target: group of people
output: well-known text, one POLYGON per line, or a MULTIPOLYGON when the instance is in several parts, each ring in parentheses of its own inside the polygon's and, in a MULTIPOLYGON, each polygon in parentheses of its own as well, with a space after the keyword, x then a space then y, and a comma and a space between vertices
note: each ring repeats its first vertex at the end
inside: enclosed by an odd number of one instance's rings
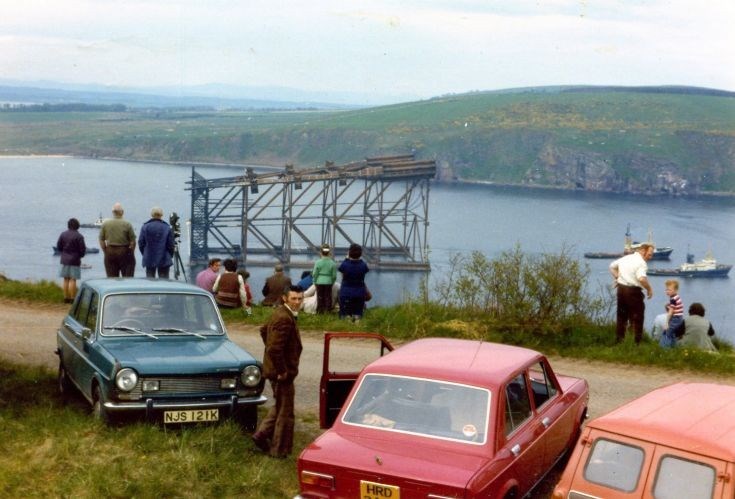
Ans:
MULTIPOLYGON (((99 232, 99 245, 104 254, 104 264, 107 277, 134 277, 136 264, 135 251, 136 245, 142 256, 142 264, 146 271, 146 278, 168 278, 175 250, 175 236, 169 224, 163 220, 163 210, 158 206, 151 208, 151 218, 142 225, 138 239, 131 223, 123 218, 124 210, 120 203, 115 203, 112 208, 112 217, 103 222, 99 232)), ((76 218, 70 218, 67 223, 67 229, 59 237, 56 246, 61 256, 61 265, 60 276, 63 280, 64 301, 70 303, 74 298, 77 289, 76 282, 81 276, 81 260, 86 254, 87 249, 83 235, 79 232, 80 224, 76 218)))
MULTIPOLYGON (((636 246, 633 252, 612 262, 609 267, 617 292, 616 325, 616 342, 622 342, 629 325, 633 330, 635 344, 639 344, 642 340, 645 305, 644 298, 644 290, 648 299, 653 298, 653 290, 647 277, 647 263, 652 257, 655 249, 651 243, 643 243, 636 246)), ((679 293, 679 284, 677 280, 672 279, 665 281, 665 293, 668 299, 664 307, 666 312, 656 316, 652 333, 653 339, 663 347, 668 348, 676 346, 696 348, 712 352, 718 351, 712 342, 715 332, 711 322, 704 318, 705 308, 701 303, 693 302, 689 308, 689 316, 684 318, 684 305, 679 293)))
MULTIPOLYGON (((323 244, 320 249, 320 254, 311 270, 303 272, 296 286, 304 292, 300 310, 310 314, 321 314, 330 313, 338 306, 340 318, 348 318, 356 322, 363 316, 366 302, 373 298, 365 283, 365 276, 370 269, 362 258, 362 246, 353 243, 349 248, 347 258, 338 266, 332 255, 331 247, 327 244, 323 244), (342 276, 341 283, 337 281, 338 271, 342 276)), ((253 302, 253 296, 248 280, 250 274, 244 270, 237 270, 237 260, 213 258, 208 262, 208 266, 196 275, 196 285, 213 293, 218 304, 226 308, 242 308, 250 315, 253 302), (224 273, 220 274, 221 266, 225 267, 224 273)), ((291 278, 285 273, 282 264, 275 264, 274 273, 266 279, 262 289, 263 298, 260 305, 273 307, 283 304, 282 292, 293 284, 291 278)))

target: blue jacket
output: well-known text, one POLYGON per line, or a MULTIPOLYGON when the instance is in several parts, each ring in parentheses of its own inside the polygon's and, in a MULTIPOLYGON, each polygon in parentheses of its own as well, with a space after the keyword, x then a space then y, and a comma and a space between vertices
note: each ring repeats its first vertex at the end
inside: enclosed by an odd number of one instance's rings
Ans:
POLYGON ((153 218, 142 225, 138 240, 138 245, 143 257, 142 265, 146 268, 161 268, 170 267, 173 262, 172 258, 175 246, 173 232, 170 227, 164 220, 153 218))

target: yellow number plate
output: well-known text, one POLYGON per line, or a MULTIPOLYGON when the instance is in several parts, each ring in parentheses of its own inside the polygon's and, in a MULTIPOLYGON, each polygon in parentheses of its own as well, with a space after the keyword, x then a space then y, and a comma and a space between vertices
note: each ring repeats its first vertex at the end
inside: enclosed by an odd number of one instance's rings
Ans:
POLYGON ((201 410, 191 410, 169 411, 164 411, 164 423, 190 423, 201 422, 218 421, 219 417, 219 413, 218 409, 203 409, 201 410))
POLYGON ((388 498, 393 499, 400 499, 400 487, 366 481, 360 481, 360 499, 384 499, 388 498))

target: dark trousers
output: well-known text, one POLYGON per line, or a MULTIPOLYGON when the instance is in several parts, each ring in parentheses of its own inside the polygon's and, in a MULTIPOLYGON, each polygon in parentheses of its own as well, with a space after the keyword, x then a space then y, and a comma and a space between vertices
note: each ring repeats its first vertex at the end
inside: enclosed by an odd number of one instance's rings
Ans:
POLYGON ((292 453, 295 419, 294 407, 295 391, 293 380, 285 381, 270 381, 273 392, 275 403, 260 424, 254 437, 261 438, 266 438, 270 440, 270 455, 274 457, 284 457, 292 453))
POLYGON ((640 343, 642 337, 645 305, 643 291, 640 287, 619 285, 617 287, 617 303, 616 342, 620 342, 624 339, 626 330, 629 323, 633 330, 636 344, 640 343))
POLYGON ((170 269, 171 265, 166 267, 146 267, 146 278, 155 278, 157 272, 158 278, 165 279, 169 279, 170 269))
POLYGON ((331 311, 333 307, 332 300, 332 285, 316 285, 317 303, 317 313, 327 313, 331 311))
POLYGON ((136 262, 134 254, 132 250, 125 246, 108 246, 105 251, 104 258, 104 263, 107 277, 133 277, 136 262))

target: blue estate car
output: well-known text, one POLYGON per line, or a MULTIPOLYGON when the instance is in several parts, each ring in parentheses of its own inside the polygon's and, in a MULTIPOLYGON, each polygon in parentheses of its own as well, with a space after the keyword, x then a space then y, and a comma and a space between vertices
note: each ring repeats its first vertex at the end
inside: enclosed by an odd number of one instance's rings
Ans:
POLYGON ((236 418, 246 429, 253 430, 257 423, 257 406, 268 400, 262 394, 264 382, 259 361, 228 338, 219 312, 211 294, 195 286, 175 281, 139 279, 97 279, 84 282, 57 333, 57 352, 59 359, 58 385, 62 395, 67 395, 74 385, 92 405, 94 415, 106 422, 121 414, 140 414, 151 420, 174 424, 217 421, 229 416, 236 418))

